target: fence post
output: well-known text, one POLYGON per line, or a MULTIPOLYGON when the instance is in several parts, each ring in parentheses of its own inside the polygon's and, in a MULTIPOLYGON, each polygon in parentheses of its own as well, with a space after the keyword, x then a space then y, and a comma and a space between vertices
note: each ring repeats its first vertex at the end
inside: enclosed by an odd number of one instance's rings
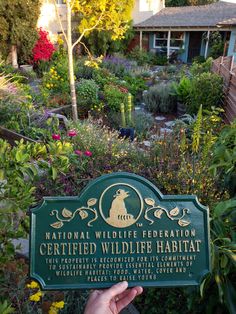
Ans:
POLYGON ((225 119, 224 119, 227 124, 229 120, 227 116, 227 109, 229 94, 231 83, 233 73, 232 71, 234 63, 234 56, 231 56, 231 60, 229 68, 229 77, 227 87, 225 90, 224 101, 224 113, 225 119))
POLYGON ((218 72, 219 75, 221 72, 221 67, 223 64, 223 56, 220 57, 220 62, 218 72))
MULTIPOLYGON (((231 58, 230 68, 230 72, 232 72, 233 67, 234 63, 234 55, 232 55, 231 58)), ((232 73, 231 74, 232 76, 232 73)))

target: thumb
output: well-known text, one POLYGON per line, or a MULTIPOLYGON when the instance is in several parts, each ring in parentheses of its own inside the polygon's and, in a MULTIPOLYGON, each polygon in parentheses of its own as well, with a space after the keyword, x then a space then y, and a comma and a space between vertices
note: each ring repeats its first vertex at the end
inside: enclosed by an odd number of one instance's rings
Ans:
POLYGON ((126 281, 122 281, 124 282, 120 282, 114 285, 103 293, 103 298, 106 298, 108 302, 109 301, 116 296, 120 294, 125 291, 128 287, 128 282, 126 281))

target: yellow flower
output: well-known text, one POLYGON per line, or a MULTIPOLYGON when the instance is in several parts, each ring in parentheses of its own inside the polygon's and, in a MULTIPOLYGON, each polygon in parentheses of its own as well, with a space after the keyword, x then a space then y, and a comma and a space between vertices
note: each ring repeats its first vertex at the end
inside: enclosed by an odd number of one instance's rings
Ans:
POLYGON ((62 309, 63 308, 65 303, 63 302, 65 301, 62 301, 58 302, 53 302, 52 305, 53 306, 58 309, 62 309))
POLYGON ((35 289, 36 288, 40 288, 39 284, 35 281, 31 281, 31 283, 29 284, 27 284, 27 288, 35 289))
POLYGON ((41 291, 38 291, 38 292, 30 296, 29 299, 30 301, 39 302, 42 295, 41 291))
POLYGON ((99 68, 98 63, 96 61, 92 61, 88 60, 86 61, 85 61, 84 65, 89 66, 87 67, 99 68))
POLYGON ((47 88, 50 88, 50 84, 48 82, 46 85, 47 88))
POLYGON ((48 314, 57 314, 59 310, 56 308, 52 306, 51 306, 49 310, 48 314))

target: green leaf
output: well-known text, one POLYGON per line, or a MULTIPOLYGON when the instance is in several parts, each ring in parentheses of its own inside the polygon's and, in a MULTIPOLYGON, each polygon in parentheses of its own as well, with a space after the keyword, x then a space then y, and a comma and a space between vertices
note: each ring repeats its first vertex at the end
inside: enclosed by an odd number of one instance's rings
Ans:
POLYGON ((218 203, 216 207, 214 209, 214 215, 215 217, 219 217, 226 213, 229 209, 236 208, 236 199, 232 199, 218 203))
POLYGON ((228 262, 228 259, 226 255, 222 255, 220 260, 220 264, 221 268, 225 268, 228 262))
POLYGON ((52 167, 52 176, 53 180, 55 180, 57 176, 58 172, 56 168, 54 167, 52 167))
POLYGON ((236 254, 233 252, 229 250, 225 250, 225 254, 228 256, 235 266, 236 266, 236 254))
POLYGON ((236 297, 236 291, 231 282, 227 279, 225 284, 223 285, 224 295, 225 303, 228 309, 230 314, 235 314, 236 312, 236 301, 235 303, 236 297))
POLYGON ((203 297, 203 293, 206 281, 207 278, 205 278, 202 282, 200 286, 200 293, 201 297, 203 297))
POLYGON ((8 314, 13 313, 15 312, 14 308, 10 307, 12 306, 8 304, 7 300, 4 300, 3 304, 1 301, 0 304, 0 313, 3 314, 8 314))

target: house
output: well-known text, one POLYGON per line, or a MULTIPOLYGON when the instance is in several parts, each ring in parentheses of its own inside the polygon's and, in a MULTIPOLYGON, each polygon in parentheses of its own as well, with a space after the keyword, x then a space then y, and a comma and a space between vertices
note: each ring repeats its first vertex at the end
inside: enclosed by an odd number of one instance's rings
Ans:
POLYGON ((233 3, 220 1, 209 5, 177 7, 165 7, 157 13, 144 21, 133 25, 138 35, 140 49, 146 49, 149 51, 164 53, 169 58, 173 52, 178 53, 178 58, 184 62, 191 62, 193 58, 200 55, 206 58, 209 54, 210 50, 209 39, 212 32, 219 31, 225 43, 225 55, 236 55, 236 3, 233 3))
MULTIPOLYGON (((42 0, 41 13, 38 22, 38 27, 41 27, 49 32, 51 38, 56 40, 57 35, 61 32, 60 26, 57 21, 57 17, 55 8, 54 4, 52 0, 42 0)), ((140 23, 160 11, 164 6, 165 0, 135 0, 134 7, 132 13, 132 18, 134 23, 140 23)), ((58 11, 61 19, 65 31, 66 29, 66 6, 63 0, 56 0, 57 4, 58 11)))

